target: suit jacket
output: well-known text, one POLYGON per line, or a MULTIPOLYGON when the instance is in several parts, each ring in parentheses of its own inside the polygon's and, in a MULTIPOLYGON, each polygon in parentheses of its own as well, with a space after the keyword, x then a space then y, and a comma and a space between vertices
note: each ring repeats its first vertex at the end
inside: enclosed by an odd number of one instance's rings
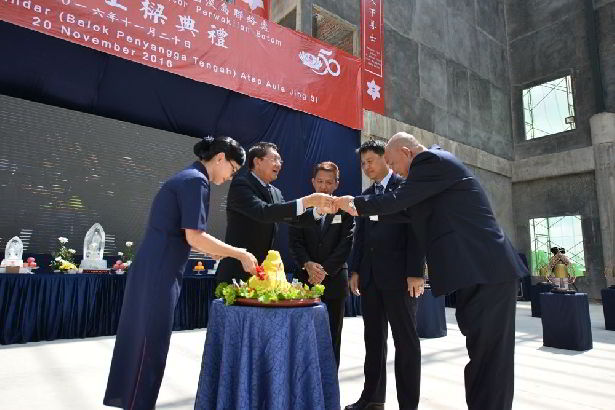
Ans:
MULTIPOLYGON (((365 289, 373 283, 380 289, 395 289, 407 286, 406 277, 423 277, 424 253, 418 243, 413 230, 410 224, 395 224, 378 221, 373 221, 368 218, 358 217, 355 237, 355 248, 353 254, 351 271, 359 273, 360 278, 359 283, 360 289, 365 289)), ((399 175, 392 174, 386 187, 385 193, 394 191, 403 180, 399 175)), ((375 195, 373 184, 364 191, 363 195, 375 195)))
POLYGON ((435 146, 415 156, 411 164, 408 177, 396 190, 377 197, 369 195, 355 198, 355 205, 360 215, 393 214, 379 217, 384 221, 411 221, 421 246, 425 250, 430 274, 430 281, 435 295, 441 295, 462 288, 474 285, 510 281, 529 274, 510 241, 499 226, 484 190, 469 170, 452 154, 435 146))
MULTIPOLYGON (((268 250, 280 250, 275 244, 279 221, 302 226, 318 225, 319 221, 315 219, 312 212, 306 212, 299 216, 296 215, 296 201, 285 202, 279 189, 271 185, 271 193, 249 171, 234 178, 229 189, 227 200, 227 226, 225 238, 225 242, 233 246, 246 249, 254 255, 260 264, 267 255, 268 250)), ((216 275, 217 281, 231 283, 233 278, 247 281, 250 275, 244 271, 240 262, 232 258, 225 258, 220 262, 216 275)))
MULTIPOLYGON (((292 226, 289 230, 289 249, 292 256, 300 268, 308 261, 316 262, 322 265, 327 274, 322 283, 325 287, 324 299, 344 298, 348 292, 348 267, 347 262, 352 248, 354 225, 354 217, 340 210, 336 215, 326 215, 323 228, 319 225, 301 228, 292 226), (335 217, 340 223, 332 223, 335 217)), ((307 272, 302 268, 298 275, 298 279, 302 282, 309 285, 307 272)))

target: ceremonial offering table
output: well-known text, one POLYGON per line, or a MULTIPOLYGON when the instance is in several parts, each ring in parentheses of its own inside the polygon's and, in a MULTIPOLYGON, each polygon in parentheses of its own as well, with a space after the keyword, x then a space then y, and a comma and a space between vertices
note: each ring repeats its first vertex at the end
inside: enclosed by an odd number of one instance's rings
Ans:
POLYGON ((278 410, 325 409, 340 410, 340 397, 336 365, 333 352, 326 308, 323 304, 307 307, 290 308, 272 307, 226 306, 221 299, 216 299, 210 306, 208 327, 195 405, 195 409, 257 409, 278 410))
POLYGON ((423 295, 420 296, 417 301, 417 313, 416 317, 417 323, 417 331, 420 338, 437 338, 447 336, 447 330, 445 314, 445 301, 443 296, 438 297, 434 297, 430 288, 426 288, 423 295))
POLYGON ((605 330, 615 330, 615 288, 607 288, 601 290, 603 309, 604 316, 605 320, 605 330))
POLYGON ((588 298, 586 293, 567 294, 549 293, 540 293, 540 300, 542 312, 543 340, 543 345, 547 347, 552 347, 571 350, 583 351, 592 349, 592 336, 589 312, 588 298))
POLYGON ((541 317, 541 313, 540 294, 542 293, 549 292, 556 286, 552 284, 547 282, 542 282, 531 286, 531 317, 541 317))
MULTIPOLYGON (((0 274, 0 344, 26 343, 34 341, 79 338, 112 335, 116 333, 122 305, 127 272, 125 275, 104 274, 0 274)), ((174 330, 181 330, 205 327, 207 322, 207 309, 215 289, 215 278, 210 275, 184 275, 182 289, 175 312, 174 330)))

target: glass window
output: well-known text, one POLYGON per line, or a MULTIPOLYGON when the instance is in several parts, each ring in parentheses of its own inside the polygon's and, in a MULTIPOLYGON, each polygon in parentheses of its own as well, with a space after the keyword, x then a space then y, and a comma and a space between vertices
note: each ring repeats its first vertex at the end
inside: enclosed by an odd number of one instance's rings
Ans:
POLYGON ((531 241, 531 268, 533 274, 538 274, 539 269, 543 266, 547 264, 551 255, 550 249, 553 247, 565 248, 565 255, 570 259, 569 274, 576 276, 583 276, 585 273, 585 266, 583 240, 580 216, 576 215, 574 216, 562 216, 547 218, 537 218, 529 220, 531 241))
POLYGON ((573 93, 572 80, 571 75, 528 88, 523 91, 523 99, 525 130, 526 140, 529 140, 566 131, 575 129, 575 113, 573 99, 573 93))

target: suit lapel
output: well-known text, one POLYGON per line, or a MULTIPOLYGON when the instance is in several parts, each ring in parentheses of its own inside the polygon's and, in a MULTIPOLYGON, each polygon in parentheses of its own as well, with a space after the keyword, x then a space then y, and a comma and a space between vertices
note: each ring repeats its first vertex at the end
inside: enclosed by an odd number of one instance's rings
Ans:
POLYGON ((260 196, 265 202, 270 203, 275 203, 274 198, 270 195, 269 190, 251 173, 253 172, 249 172, 248 175, 248 179, 261 195, 260 196))

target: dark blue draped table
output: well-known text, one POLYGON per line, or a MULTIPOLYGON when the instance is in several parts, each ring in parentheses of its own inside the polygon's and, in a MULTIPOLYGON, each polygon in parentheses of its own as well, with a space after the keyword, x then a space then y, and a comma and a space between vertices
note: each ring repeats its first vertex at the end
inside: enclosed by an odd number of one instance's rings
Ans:
POLYGON ((541 317, 541 309, 540 294, 542 293, 549 292, 556 286, 550 283, 542 283, 542 282, 531 286, 531 317, 541 317))
POLYGON ((583 293, 569 294, 545 293, 540 293, 540 300, 542 313, 543 339, 543 345, 547 347, 553 347, 563 349, 582 351, 589 350, 593 348, 589 307, 587 294, 583 293))
POLYGON ((332 346, 326 307, 322 304, 310 307, 290 308, 275 308, 232 306, 225 306, 222 300, 214 300, 210 306, 208 327, 196 400, 194 409, 260 409, 265 410, 340 409, 340 397, 336 366, 332 346))
MULTIPOLYGON (((0 345, 46 340, 65 339, 115 335, 122 305, 126 275, 95 274, 0 274, 0 345)), ((197 275, 186 275, 183 280, 182 289, 175 313, 174 330, 181 330, 205 327, 208 319, 207 308, 209 301, 213 299, 215 280, 213 276, 197 275)))
POLYGON ((605 319, 605 330, 615 330, 615 288, 607 288, 601 290, 604 317, 605 319))
POLYGON ((417 299, 417 331, 420 338, 437 338, 447 336, 447 330, 445 314, 445 300, 444 296, 434 297, 430 288, 429 288, 417 299))
POLYGON ((362 314, 361 301, 360 297, 350 293, 348 297, 345 300, 345 310, 344 317, 352 317, 361 316, 362 314))

